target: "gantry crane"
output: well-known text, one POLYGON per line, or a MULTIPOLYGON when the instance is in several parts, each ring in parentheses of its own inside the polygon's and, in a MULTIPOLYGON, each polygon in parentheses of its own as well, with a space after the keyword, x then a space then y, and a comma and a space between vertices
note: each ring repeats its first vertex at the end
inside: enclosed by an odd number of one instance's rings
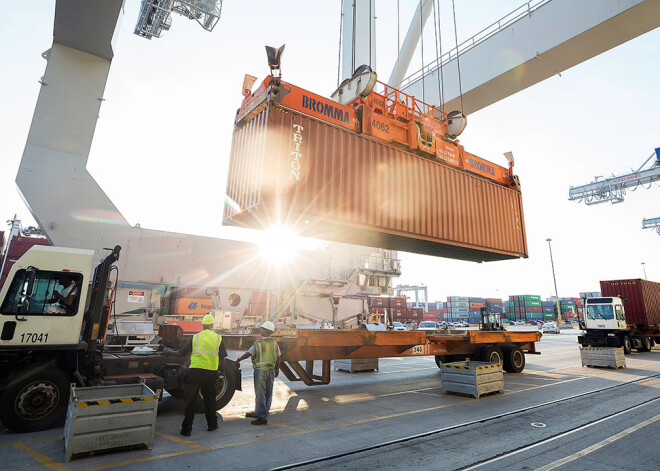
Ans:
MULTIPOLYGON (((656 148, 654 153, 650 155, 642 165, 636 171, 603 179, 596 177, 594 181, 588 184, 575 187, 571 186, 569 190, 569 201, 584 202, 588 205, 594 205, 608 202, 616 204, 624 201, 627 190, 634 191, 639 188, 649 189, 653 183, 660 184, 660 148, 656 148), (648 168, 649 162, 653 162, 648 168)), ((643 219, 643 228, 655 228, 660 235, 660 218, 643 219)))
POLYGON ((643 219, 643 223, 642 228, 645 229, 655 229, 658 234, 660 235, 660 217, 656 217, 656 218, 643 219))

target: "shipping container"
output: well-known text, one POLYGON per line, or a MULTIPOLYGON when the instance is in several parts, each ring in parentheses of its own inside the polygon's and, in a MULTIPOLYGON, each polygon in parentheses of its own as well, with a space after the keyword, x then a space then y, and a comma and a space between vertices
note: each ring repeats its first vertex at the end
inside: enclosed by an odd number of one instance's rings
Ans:
POLYGON ((488 303, 503 304, 503 300, 500 298, 486 298, 486 302, 488 303))
POLYGON ((369 297, 369 307, 372 308, 380 307, 381 308, 390 307, 390 298, 386 297, 369 297))
POLYGON ((541 297, 537 295, 519 295, 518 298, 522 301, 541 301, 541 297))
MULTIPOLYGON (((5 248, 3 256, 5 259, 4 267, 0 276, 0 287, 3 285, 8 274, 14 263, 32 247, 36 245, 45 246, 51 246, 50 242, 45 237, 37 236, 14 235, 12 238, 7 240, 7 246, 5 248)), ((2 259, 0 258, 0 263, 2 259)))
POLYGON ((617 296, 625 298, 623 302, 627 323, 632 325, 645 326, 655 325, 660 327, 660 283, 653 282, 641 279, 630 279, 626 280, 600 281, 601 292, 603 297, 612 297, 617 296))
POLYGON ((451 296, 447 298, 448 303, 449 302, 462 302, 469 303, 469 299, 468 297, 452 296, 451 296))
POLYGON ((526 309, 526 312, 538 313, 542 312, 542 307, 538 306, 528 306, 524 309, 526 309))
MULTIPOLYGON (((242 121, 240 115, 233 134, 223 224, 260 229, 279 226, 289 227, 300 235, 354 244, 474 261, 489 261, 528 257, 521 193, 507 186, 454 167, 432 157, 424 157, 300 113, 292 108, 286 109, 271 101, 259 112, 242 121)), ((295 87, 297 96, 309 93, 295 87)), ((337 107, 337 103, 327 100, 327 106, 337 107)))
POLYGON ((405 297, 393 297, 389 298, 389 307, 392 308, 405 308, 407 305, 407 298, 405 297))
POLYGON ((469 308, 470 303, 468 302, 457 302, 453 301, 447 303, 447 306, 451 308, 469 308))
POLYGON ((465 307, 467 308, 452 308, 451 310, 452 314, 466 314, 469 312, 469 308, 465 307))
POLYGON ((170 303, 170 307, 169 314, 174 315, 197 315, 202 316, 213 310, 213 304, 210 299, 202 298, 176 298, 176 301, 170 303))

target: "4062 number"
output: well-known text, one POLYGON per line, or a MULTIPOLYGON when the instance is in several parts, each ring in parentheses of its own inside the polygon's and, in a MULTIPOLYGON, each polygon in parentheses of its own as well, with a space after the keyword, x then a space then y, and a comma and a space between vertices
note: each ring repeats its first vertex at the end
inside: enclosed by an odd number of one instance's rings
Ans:
POLYGON ((389 133, 389 125, 386 124, 376 120, 373 120, 371 124, 372 124, 372 127, 386 133, 389 133))

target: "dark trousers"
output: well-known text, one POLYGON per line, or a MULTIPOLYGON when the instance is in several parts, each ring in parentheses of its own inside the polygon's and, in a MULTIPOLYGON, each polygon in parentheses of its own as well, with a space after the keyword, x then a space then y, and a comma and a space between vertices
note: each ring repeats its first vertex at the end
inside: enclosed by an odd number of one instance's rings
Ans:
POLYGON ((216 386, 217 372, 213 371, 195 368, 191 368, 185 373, 184 382, 185 416, 182 425, 182 430, 191 431, 195 412, 195 403, 200 390, 203 398, 206 418, 208 427, 213 427, 217 425, 216 408, 216 386))

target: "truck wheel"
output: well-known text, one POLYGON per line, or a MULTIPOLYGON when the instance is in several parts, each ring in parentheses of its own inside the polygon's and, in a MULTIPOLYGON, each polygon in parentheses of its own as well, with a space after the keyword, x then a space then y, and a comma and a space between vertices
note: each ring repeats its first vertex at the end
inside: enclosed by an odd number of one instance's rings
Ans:
MULTIPOLYGON (((225 369, 225 374, 223 377, 219 377, 216 381, 216 410, 220 410, 230 402, 236 390, 236 373, 233 366, 227 366, 225 369)), ((199 396, 196 401, 195 406, 197 412, 204 412, 204 405, 200 390, 199 396)))
POLYGON ((502 351, 497 345, 485 345, 481 348, 480 355, 481 361, 492 363, 496 363, 503 364, 503 356, 502 351))
POLYGON ((638 351, 643 352, 650 352, 652 347, 652 345, 649 337, 647 336, 642 336, 641 339, 641 346, 638 350, 638 351))
POLYGON ((447 363, 452 361, 452 359, 450 355, 435 355, 435 359, 436 365, 437 365, 439 369, 443 363, 447 363))
POLYGON ((70 379, 64 372, 55 368, 46 368, 31 375, 17 378, 6 387, 0 397, 0 419, 4 425, 13 431, 20 433, 41 431, 49 428, 64 419, 66 413, 70 391, 70 379))
POLYGON ((516 345, 506 345, 502 347, 504 360, 503 367, 505 371, 512 373, 519 373, 523 371, 525 366, 525 357, 524 353, 520 347, 516 345))
POLYGON ((624 354, 627 355, 631 353, 632 351, 632 343, 630 338, 628 335, 624 335, 621 340, 622 346, 623 346, 624 354))

